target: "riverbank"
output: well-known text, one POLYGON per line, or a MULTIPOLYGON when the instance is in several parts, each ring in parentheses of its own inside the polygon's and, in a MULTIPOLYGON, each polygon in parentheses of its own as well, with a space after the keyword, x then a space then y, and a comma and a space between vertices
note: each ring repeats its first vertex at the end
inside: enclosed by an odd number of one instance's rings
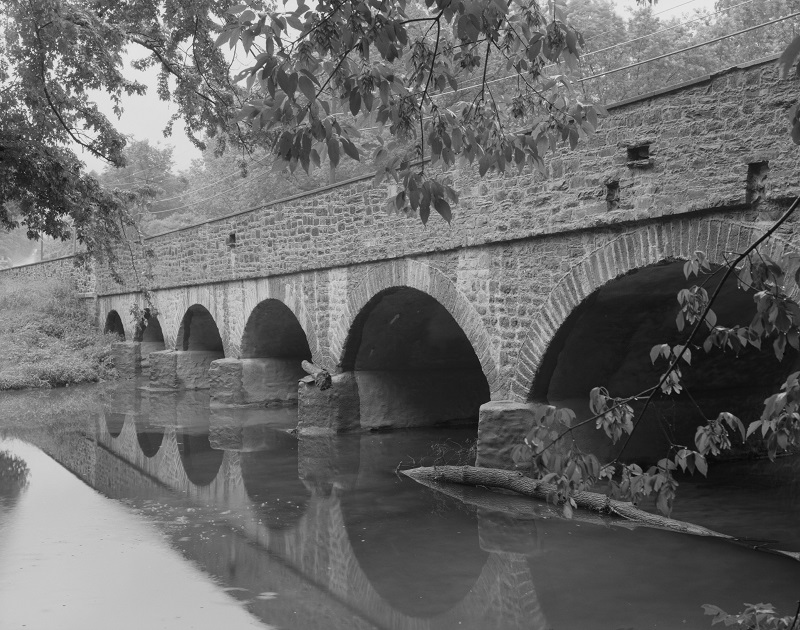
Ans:
POLYGON ((117 377, 111 353, 111 346, 117 337, 99 331, 92 317, 77 293, 69 283, 57 278, 41 280, 0 279, 0 386, 0 390, 59 387, 108 379, 117 377))

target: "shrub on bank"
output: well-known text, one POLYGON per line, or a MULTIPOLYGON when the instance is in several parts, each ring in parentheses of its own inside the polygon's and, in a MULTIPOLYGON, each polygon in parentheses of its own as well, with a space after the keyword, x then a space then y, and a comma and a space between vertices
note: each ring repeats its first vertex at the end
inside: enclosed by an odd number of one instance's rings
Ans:
POLYGON ((116 377, 111 356, 111 345, 117 337, 100 332, 85 305, 69 282, 57 278, 42 280, 0 278, 0 390, 46 387, 58 387, 116 377))

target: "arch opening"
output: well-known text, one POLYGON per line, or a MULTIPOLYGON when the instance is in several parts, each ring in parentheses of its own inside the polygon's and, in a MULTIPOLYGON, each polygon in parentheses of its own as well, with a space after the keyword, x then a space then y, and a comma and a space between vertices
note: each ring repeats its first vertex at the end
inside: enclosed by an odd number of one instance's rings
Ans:
POLYGON ((109 334, 113 334, 120 338, 121 341, 125 341, 125 332, 123 323, 119 313, 115 310, 110 310, 107 315, 104 328, 104 333, 109 334))
POLYGON ((210 385, 209 380, 209 369, 213 361, 224 358, 223 342, 217 325, 211 313, 202 305, 195 304, 188 309, 184 316, 178 332, 176 347, 178 351, 176 361, 177 382, 178 386, 187 389, 208 389, 210 385))
POLYGON ((283 303, 276 299, 268 299, 259 303, 250 314, 243 333, 241 349, 243 403, 280 403, 296 405, 298 396, 298 380, 306 375, 301 366, 302 360, 311 360, 311 352, 305 332, 295 314, 283 303))
POLYGON ((373 297, 356 317, 345 345, 342 368, 355 374, 358 391, 362 428, 405 427, 476 423, 480 405, 490 399, 489 387, 480 362, 467 336, 447 309, 430 295, 410 287, 402 286, 384 290, 373 297))
POLYGON ((162 351, 165 349, 165 342, 163 332, 157 315, 148 308, 145 308, 142 320, 142 324, 139 328, 139 339, 142 359, 147 361, 150 353, 162 351))
MULTIPOLYGON (((530 391, 529 399, 574 409, 578 421, 592 416, 588 404, 590 390, 596 386, 605 386, 613 396, 632 396, 656 384, 668 364, 662 359, 651 363, 650 349, 658 343, 679 344, 687 338, 688 326, 681 334, 676 325, 678 291, 694 284, 685 280, 681 261, 643 268, 609 282, 584 300, 567 318, 551 342, 541 362, 530 391)), ((696 426, 704 422, 703 417, 715 417, 720 411, 728 411, 738 416, 745 425, 760 415, 765 397, 776 391, 790 371, 797 368, 798 354, 790 349, 780 363, 768 347, 762 352, 748 346, 738 356, 715 349, 708 353, 701 348, 691 348, 691 365, 681 365, 685 391, 669 396, 658 393, 625 451, 625 458, 652 461, 665 456, 668 443, 661 425, 676 443, 693 445, 696 426)), ((748 325, 756 311, 752 294, 739 290, 732 281, 721 292, 713 308, 721 326, 748 325)), ((577 430, 577 438, 582 447, 605 457, 615 457, 619 449, 591 424, 577 430)), ((644 402, 632 404, 637 412, 644 402)))

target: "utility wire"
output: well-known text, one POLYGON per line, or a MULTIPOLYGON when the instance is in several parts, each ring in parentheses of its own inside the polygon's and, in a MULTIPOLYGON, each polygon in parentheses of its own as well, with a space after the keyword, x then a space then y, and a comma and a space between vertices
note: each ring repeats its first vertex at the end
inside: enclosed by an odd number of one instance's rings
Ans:
MULTIPOLYGON (((786 16, 769 21, 687 47, 644 60, 575 80, 576 83, 580 83, 626 70, 712 44, 798 16, 800 12, 796 12, 786 16)), ((160 214, 168 212, 175 212, 215 198, 241 187, 247 182, 245 181, 203 199, 172 209, 153 211, 149 214, 160 214)), ((511 77, 503 77, 480 84, 462 88, 457 91, 461 91, 506 80, 511 77)), ((380 129, 381 125, 367 128, 360 129, 360 132, 380 129)), ((207 188, 231 176, 229 175, 202 188, 207 188)), ((437 94, 436 96, 455 93, 456 89, 437 94)), ((176 197, 165 200, 157 200, 161 202, 177 198, 176 197)))
POLYGON ((755 0, 746 0, 739 4, 716 11, 716 12, 701 16, 697 18, 676 24, 633 39, 622 42, 600 49, 585 53, 582 58, 608 51, 616 48, 649 38, 655 35, 660 34, 701 21, 708 19, 717 15, 753 2, 755 0))
MULTIPOLYGON (((236 184, 207 197, 194 201, 189 202, 181 206, 174 208, 150 211, 147 213, 154 215, 168 213, 172 213, 192 207, 233 191, 251 182, 247 179, 243 179, 243 181, 236 184)), ((154 201, 154 203, 159 203, 181 197, 180 196, 167 199, 159 199, 154 201)), ((266 172, 267 168, 265 165, 264 169, 255 172, 254 174, 262 174, 266 172)), ((182 196, 188 195, 197 192, 193 190, 186 193, 182 196)))
MULTIPOLYGON (((692 4, 699 0, 687 0, 687 1, 673 7, 656 12, 651 14, 654 17, 672 11, 688 4, 692 4)), ((600 33, 596 34, 585 40, 586 41, 590 41, 611 32, 611 30, 607 30, 600 33)))
POLYGON ((666 58, 704 46, 719 42, 736 36, 798 16, 800 12, 795 13, 729 34, 722 36, 674 51, 624 66, 579 79, 574 80, 576 83, 580 83, 612 74, 666 58))
MULTIPOLYGON (((753 2, 756 0, 746 0, 738 4, 701 17, 684 22, 629 40, 624 41, 605 48, 587 52, 581 56, 581 61, 589 56, 593 55, 649 38, 655 35, 670 31, 699 21, 713 17, 719 14, 742 6, 753 2)), ((515 73, 486 82, 487 85, 515 78, 519 75, 515 73)), ((471 85, 460 87, 458 91, 468 90, 483 85, 482 82, 471 85)), ((432 95, 435 97, 456 93, 456 90, 451 90, 432 95)), ((544 66, 543 69, 551 68, 559 65, 554 63, 544 66)))

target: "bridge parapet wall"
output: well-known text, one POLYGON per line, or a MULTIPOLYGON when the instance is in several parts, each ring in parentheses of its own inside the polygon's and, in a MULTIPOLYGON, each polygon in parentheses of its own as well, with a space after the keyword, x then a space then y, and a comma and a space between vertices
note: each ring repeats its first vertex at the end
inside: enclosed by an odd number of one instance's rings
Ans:
POLYGON ((78 292, 83 294, 92 295, 96 293, 96 277, 93 265, 76 265, 74 257, 70 256, 0 270, 0 280, 7 279, 27 279, 34 280, 52 278, 66 278, 74 283, 78 292))
MULTIPOLYGON (((574 151, 563 150, 548 159, 547 178, 531 171, 480 178, 474 168, 464 167, 453 170, 454 185, 462 195, 451 226, 435 216, 424 229, 414 217, 388 216, 383 208, 388 195, 386 186, 374 188, 369 177, 147 239, 146 246, 153 250, 153 288, 176 287, 350 266, 376 261, 597 228, 622 226, 638 221, 708 209, 745 207, 753 193, 748 193, 749 164, 769 162, 768 190, 760 194, 780 199, 800 192, 800 184, 795 177, 800 161, 789 136, 786 112, 796 96, 796 80, 780 80, 774 63, 762 62, 731 70, 612 107, 596 134, 574 151), (637 147, 648 145, 648 157, 641 159, 637 147), (235 233, 235 246, 226 243, 235 233)), ((125 268, 126 254, 120 252, 122 274, 131 284, 121 287, 102 269, 99 275, 99 294, 110 294, 134 291, 134 274, 125 268)))

